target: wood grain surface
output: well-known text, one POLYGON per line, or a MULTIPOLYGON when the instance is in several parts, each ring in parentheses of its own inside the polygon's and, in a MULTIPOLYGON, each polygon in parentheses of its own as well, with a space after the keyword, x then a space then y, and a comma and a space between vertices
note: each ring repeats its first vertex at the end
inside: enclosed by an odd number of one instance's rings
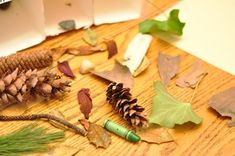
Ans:
MULTIPOLYGON (((196 156, 205 155, 209 156, 214 155, 235 155, 235 128, 230 128, 227 126, 228 118, 221 117, 218 113, 209 108, 208 102, 212 95, 231 87, 235 85, 235 77, 205 62, 204 66, 208 74, 199 86, 192 104, 193 108, 197 114, 203 118, 203 123, 199 126, 189 123, 181 126, 177 126, 170 131, 175 141, 159 145, 142 142, 135 144, 129 142, 117 136, 112 135, 112 144, 106 149, 96 149, 86 138, 68 131, 64 140, 61 144, 70 145, 79 149, 77 156, 109 155, 142 156, 155 156, 159 155, 164 156, 184 156, 194 155, 196 156)), ((129 42, 138 31, 138 23, 143 20, 157 15, 163 10, 175 4, 177 0, 146 0, 141 18, 137 20, 93 27, 100 38, 111 38, 116 41, 120 52, 113 59, 107 60, 107 52, 98 53, 88 56, 79 56, 65 55, 59 60, 69 60, 69 63, 76 76, 76 80, 72 82, 72 91, 60 100, 56 99, 49 101, 42 101, 30 102, 26 104, 15 105, 1 112, 1 114, 14 115, 20 114, 43 113, 47 113, 56 109, 62 111, 67 120, 73 123, 77 123, 77 120, 83 118, 77 100, 77 91, 83 88, 90 88, 93 101, 93 107, 89 120, 98 124, 102 124, 105 119, 111 119, 120 124, 131 129, 131 128, 119 115, 112 111, 112 107, 106 102, 105 92, 108 82, 89 74, 85 75, 80 75, 78 71, 80 64, 83 59, 88 59, 95 63, 97 70, 111 69, 114 64, 114 59, 122 59, 125 50, 129 42)), ((153 87, 153 82, 160 79, 157 67, 157 57, 159 51, 172 55, 181 55, 180 73, 171 81, 168 88, 169 92, 179 99, 186 102, 189 101, 193 93, 193 89, 183 89, 176 86, 175 81, 179 75, 189 69, 193 62, 196 58, 188 53, 173 46, 155 37, 147 54, 151 64, 148 69, 135 79, 135 84, 131 91, 134 97, 137 97, 140 105, 144 106, 148 115, 150 114, 152 106, 152 98, 154 94, 153 87)), ((50 37, 41 44, 23 51, 62 46, 74 47, 85 44, 81 39, 83 30, 77 30, 62 34, 56 37, 50 37)), ((0 122, 0 135, 8 133, 32 122, 19 122, 0 122)), ((41 121, 36 122, 55 131, 56 129, 46 122, 41 121)), ((54 66, 57 66, 55 61, 54 66)))

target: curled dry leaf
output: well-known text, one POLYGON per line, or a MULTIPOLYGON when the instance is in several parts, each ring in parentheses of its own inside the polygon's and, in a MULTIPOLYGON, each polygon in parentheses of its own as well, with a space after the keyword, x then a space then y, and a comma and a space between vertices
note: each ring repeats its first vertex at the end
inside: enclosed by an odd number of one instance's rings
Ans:
POLYGON ((82 119, 84 120, 79 120, 81 124, 86 128, 84 129, 89 129, 87 130, 88 132, 87 137, 90 142, 90 143, 94 144, 98 149, 98 147, 107 148, 111 143, 111 137, 109 133, 101 126, 94 123, 88 122, 89 121, 82 119))
POLYGON ((164 84, 164 85, 168 85, 169 81, 177 74, 179 70, 180 56, 172 56, 164 54, 163 54, 159 52, 158 59, 158 68, 160 76, 164 84))
POLYGON ((59 22, 59 24, 58 24, 62 29, 67 31, 72 30, 76 28, 76 25, 74 20, 67 20, 59 22))
POLYGON ((79 71, 81 74, 85 74, 90 72, 90 71, 94 70, 95 66, 91 61, 87 60, 83 60, 81 63, 80 68, 79 66, 79 71))
POLYGON ((136 129, 136 133, 141 137, 141 140, 149 143, 154 143, 159 144, 173 141, 173 140, 172 136, 171 136, 166 128, 162 128, 155 126, 151 126, 145 129, 136 129))
POLYGON ((108 52, 108 59, 112 58, 112 57, 118 53, 118 51, 116 43, 114 40, 105 40, 104 43, 106 44, 108 52))
POLYGON ((78 91, 77 95, 78 101, 80 105, 80 109, 81 111, 84 115, 87 120, 88 118, 92 108, 92 100, 90 96, 90 90, 88 88, 84 88, 82 89, 79 91, 78 91))
POLYGON ((87 43, 92 46, 96 46, 97 42, 97 36, 95 32, 89 28, 88 29, 87 28, 83 34, 83 35, 82 39, 87 43))
MULTIPOLYGON (((67 130, 68 128, 62 124, 59 123, 53 120, 49 120, 49 123, 55 127, 60 129, 67 130)), ((61 111, 57 110, 54 110, 52 111, 48 114, 53 115, 62 119, 65 120, 65 117, 61 111)))
POLYGON ((57 66, 59 70, 60 71, 66 75, 67 76, 73 78, 75 78, 75 76, 72 71, 69 65, 68 61, 64 61, 62 62, 58 62, 58 65, 57 66))
POLYGON ((176 81, 176 85, 183 88, 188 87, 195 88, 199 80, 206 76, 207 73, 205 72, 203 68, 202 63, 201 61, 197 59, 194 63, 190 72, 186 73, 179 77, 176 81))
POLYGON ((150 63, 149 59, 146 57, 145 56, 141 64, 138 68, 132 75, 135 77, 136 77, 144 71, 149 67, 150 63))
POLYGON ((105 45, 100 44, 102 45, 99 45, 95 47, 94 47, 87 45, 80 46, 76 48, 68 48, 66 51, 66 53, 78 56, 83 55, 88 55, 98 52, 102 52, 106 50, 104 46, 105 45))
POLYGON ((131 73, 134 73, 138 68, 141 64, 141 63, 147 52, 149 47, 152 40, 152 37, 153 36, 149 35, 138 33, 130 43, 124 55, 125 62, 123 64, 125 65, 130 69, 131 73))
POLYGON ((115 59, 115 64, 113 69, 109 71, 103 71, 99 72, 95 71, 91 71, 94 75, 98 76, 112 82, 123 83, 125 87, 130 88, 132 88, 134 81, 131 73, 128 67, 124 65, 123 65, 117 61, 115 59))
POLYGON ((215 95, 210 99, 209 106, 216 110, 220 115, 225 116, 231 117, 231 121, 229 122, 229 126, 235 126, 235 93, 235 87, 230 88, 220 93, 215 95))

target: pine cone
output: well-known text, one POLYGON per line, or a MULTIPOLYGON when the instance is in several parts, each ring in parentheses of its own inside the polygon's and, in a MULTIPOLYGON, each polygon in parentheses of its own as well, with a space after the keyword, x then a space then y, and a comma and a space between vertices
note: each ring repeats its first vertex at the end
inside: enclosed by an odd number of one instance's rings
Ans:
POLYGON ((116 84, 115 81, 108 86, 107 92, 106 90, 107 101, 113 106, 114 110, 115 110, 121 114, 123 118, 129 122, 132 126, 143 127, 147 127, 148 123, 146 118, 144 114, 143 113, 144 109, 143 107, 138 105, 137 103, 137 99, 131 99, 132 94, 131 96, 130 89, 128 88, 123 88, 123 84, 121 83, 116 84))
POLYGON ((41 71, 33 70, 29 70, 26 72, 18 73, 18 67, 15 71, 1 79, 0 80, 0 109, 2 109, 12 104, 17 103, 26 102, 30 97, 34 97, 37 95, 46 98, 51 98, 63 96, 65 92, 69 92, 70 90, 70 80, 64 78, 56 74, 56 71, 40 70, 41 71))
POLYGON ((4 57, 0 57, 0 75, 2 76, 6 74, 4 73, 9 73, 13 72, 17 67, 19 71, 19 72, 24 71, 26 71, 30 69, 41 69, 47 67, 51 65, 53 61, 52 53, 51 50, 46 49, 44 50, 34 51, 22 52, 11 55, 4 57))

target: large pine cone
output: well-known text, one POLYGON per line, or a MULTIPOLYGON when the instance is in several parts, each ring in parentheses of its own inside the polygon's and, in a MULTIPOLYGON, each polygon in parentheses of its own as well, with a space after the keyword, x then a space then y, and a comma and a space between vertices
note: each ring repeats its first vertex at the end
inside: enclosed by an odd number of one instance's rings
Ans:
POLYGON ((19 72, 24 71, 26 71, 30 69, 41 69, 49 66, 53 63, 53 59, 51 50, 47 49, 42 50, 31 51, 25 52, 21 52, 4 57, 0 57, 0 77, 1 77, 7 72, 13 72, 17 67, 19 71, 19 72))
POLYGON ((123 88, 123 84, 121 83, 116 84, 118 83, 112 82, 108 87, 107 92, 106 90, 107 101, 113 106, 114 110, 115 110, 121 114, 123 118, 129 122, 132 126, 143 127, 147 127, 148 123, 148 121, 144 114, 143 113, 144 109, 143 107, 138 105, 137 103, 137 99, 131 99, 132 94, 131 96, 130 89, 128 88, 123 88))
POLYGON ((29 70, 26 72, 18 73, 18 67, 15 71, 1 79, 0 80, 0 109, 2 109, 10 105, 15 103, 19 103, 27 101, 29 97, 36 96, 36 95, 41 96, 45 98, 49 98, 58 97, 64 95, 64 93, 70 91, 70 80, 66 79, 65 78, 58 75, 57 75, 55 71, 42 70, 38 71, 36 69, 34 70, 29 70))

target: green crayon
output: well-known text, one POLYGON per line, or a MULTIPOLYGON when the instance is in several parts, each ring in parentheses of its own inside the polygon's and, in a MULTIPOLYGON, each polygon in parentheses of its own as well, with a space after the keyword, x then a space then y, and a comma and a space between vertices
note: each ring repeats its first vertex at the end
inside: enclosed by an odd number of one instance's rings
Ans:
POLYGON ((132 131, 125 128, 117 124, 110 120, 105 120, 104 123, 104 128, 111 132, 112 132, 117 135, 122 137, 131 142, 137 142, 141 140, 141 138, 132 131))

